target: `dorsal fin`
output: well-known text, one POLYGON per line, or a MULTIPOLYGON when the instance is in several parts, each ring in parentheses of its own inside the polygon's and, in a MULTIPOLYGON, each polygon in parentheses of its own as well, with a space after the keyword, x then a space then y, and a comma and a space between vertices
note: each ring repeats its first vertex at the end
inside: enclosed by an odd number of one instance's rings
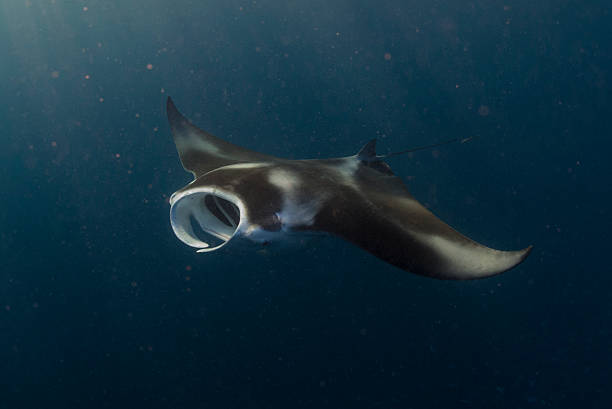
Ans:
POLYGON ((369 162, 378 160, 376 152, 376 139, 372 139, 364 145, 356 155, 358 159, 365 162, 369 162))
POLYGON ((376 139, 372 139, 364 145, 361 149, 355 156, 363 165, 376 170, 383 173, 387 175, 394 175, 389 165, 383 160, 384 156, 377 155, 376 150, 376 139))

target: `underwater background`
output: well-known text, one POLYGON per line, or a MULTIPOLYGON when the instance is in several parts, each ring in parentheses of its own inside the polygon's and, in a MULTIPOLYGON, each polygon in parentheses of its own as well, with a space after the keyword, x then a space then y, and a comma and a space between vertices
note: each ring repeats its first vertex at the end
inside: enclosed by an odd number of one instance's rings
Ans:
POLYGON ((317 0, 117 1, 1 0, 0 13, 0 408, 612 408, 612 277, 610 265, 610 187, 612 30, 610 1, 505 1, 317 0), (453 137, 477 137, 468 143, 454 144, 389 159, 392 169, 406 182, 413 195, 446 222, 471 237, 494 248, 515 249, 535 245, 526 262, 499 277, 467 282, 438 281, 404 272, 339 239, 320 238, 289 248, 274 245, 246 253, 228 247, 213 254, 197 254, 174 236, 169 223, 169 196, 192 179, 180 164, 164 115, 167 95, 199 127, 242 146, 286 158, 321 158, 354 154, 366 141, 377 137, 379 153, 413 148, 453 137))

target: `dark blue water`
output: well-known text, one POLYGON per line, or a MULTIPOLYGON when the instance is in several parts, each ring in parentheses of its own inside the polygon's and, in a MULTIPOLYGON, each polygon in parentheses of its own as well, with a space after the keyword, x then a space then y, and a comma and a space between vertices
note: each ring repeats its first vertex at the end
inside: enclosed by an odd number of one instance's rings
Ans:
POLYGON ((612 408, 609 391, 612 360, 612 278, 609 262, 612 32, 609 2, 603 1, 305 1, 2 1, 0 22, 0 408, 612 408), (378 137, 380 153, 429 144, 447 138, 477 136, 473 141, 390 159, 390 165, 408 184, 415 197, 460 231, 493 247, 512 249, 536 245, 527 262, 501 276, 473 282, 442 282, 401 271, 342 241, 322 238, 292 249, 272 247, 247 253, 227 249, 213 254, 197 254, 174 237, 168 219, 168 196, 192 179, 180 165, 165 116, 164 101, 169 94, 193 122, 216 135, 256 150, 288 158, 352 155, 369 139, 378 137))

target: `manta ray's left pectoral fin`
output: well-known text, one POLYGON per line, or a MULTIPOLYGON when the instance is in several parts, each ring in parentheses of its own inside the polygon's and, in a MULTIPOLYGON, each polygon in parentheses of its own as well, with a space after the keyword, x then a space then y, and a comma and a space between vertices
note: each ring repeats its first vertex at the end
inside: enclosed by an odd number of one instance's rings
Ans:
POLYGON ((393 196, 362 192, 365 196, 346 194, 342 199, 330 201, 329 206, 318 215, 314 229, 328 232, 346 239, 387 262, 405 270, 421 275, 440 279, 457 280, 465 280, 489 277, 511 269, 523 261, 531 251, 532 246, 516 251, 502 251, 493 249, 478 243, 456 231, 407 194, 393 196))
POLYGON ((379 201, 381 216, 380 224, 387 224, 391 245, 400 245, 398 253, 391 248, 388 253, 383 249, 383 254, 388 255, 393 262, 415 273, 440 279, 465 280, 483 278, 499 274, 520 264, 531 253, 532 246, 516 251, 503 251, 490 248, 475 241, 460 233, 441 220, 412 197, 394 197, 383 204, 379 201))
POLYGON ((416 235, 418 243, 416 247, 420 249, 422 255, 417 255, 412 263, 414 272, 436 278, 455 280, 466 280, 490 277, 504 272, 513 268, 525 260, 534 246, 529 246, 525 249, 513 251, 504 251, 493 249, 478 243, 456 232, 449 236, 420 234, 416 235))

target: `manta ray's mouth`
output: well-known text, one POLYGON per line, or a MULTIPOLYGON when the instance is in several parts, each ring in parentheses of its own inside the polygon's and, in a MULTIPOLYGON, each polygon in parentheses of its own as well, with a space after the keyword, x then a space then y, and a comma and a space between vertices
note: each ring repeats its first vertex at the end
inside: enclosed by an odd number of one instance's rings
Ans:
POLYGON ((244 206, 241 200, 231 193, 212 188, 198 188, 179 193, 171 199, 170 220, 174 232, 179 239, 189 246, 197 248, 199 252, 210 252, 218 249, 231 240, 241 229, 245 214, 244 206))

